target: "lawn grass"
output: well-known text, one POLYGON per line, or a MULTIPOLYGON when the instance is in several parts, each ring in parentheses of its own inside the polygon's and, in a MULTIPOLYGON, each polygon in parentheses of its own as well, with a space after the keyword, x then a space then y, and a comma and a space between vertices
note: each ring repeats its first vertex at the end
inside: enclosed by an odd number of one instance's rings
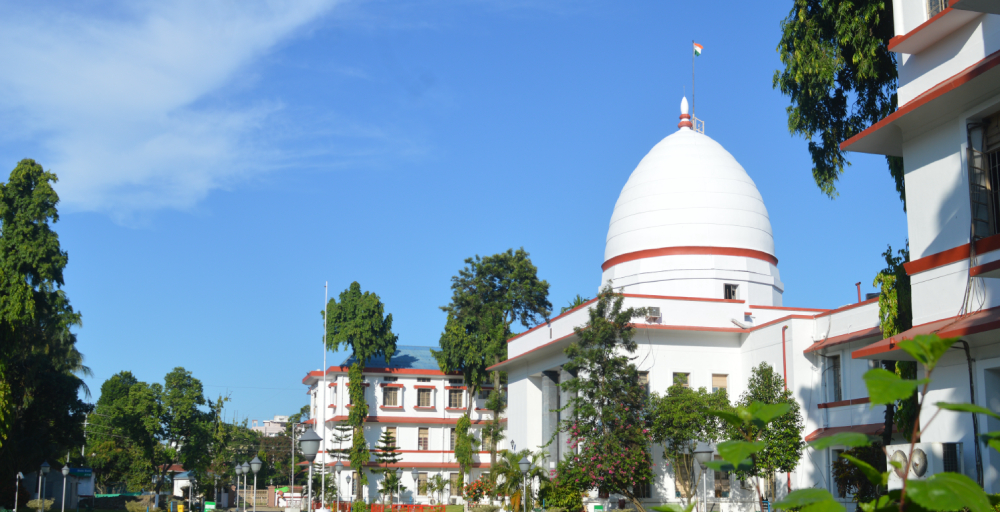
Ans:
POLYGON ((445 508, 445 512, 463 512, 464 509, 462 505, 446 505, 445 508))

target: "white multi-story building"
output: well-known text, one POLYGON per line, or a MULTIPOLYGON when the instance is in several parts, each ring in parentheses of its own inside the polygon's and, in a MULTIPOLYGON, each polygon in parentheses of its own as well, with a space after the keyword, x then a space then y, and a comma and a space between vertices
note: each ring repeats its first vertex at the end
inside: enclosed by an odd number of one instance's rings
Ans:
POLYGON ((287 424, 289 420, 288 416, 277 415, 271 420, 265 420, 258 423, 258 420, 253 420, 251 430, 259 432, 266 437, 275 437, 285 432, 287 424))
MULTIPOLYGON (((461 374, 446 374, 441 372, 428 347, 399 346, 387 366, 383 357, 370 359, 364 369, 366 396, 369 413, 365 427, 365 438, 373 452, 377 449, 382 434, 387 431, 395 436, 402 461, 391 466, 403 469, 404 502, 429 503, 432 499, 447 502, 461 502, 461 492, 454 483, 458 480, 459 466, 454 456, 455 426, 472 401, 471 419, 474 431, 482 427, 491 417, 490 411, 483 409, 491 386, 486 386, 481 395, 472 397, 461 374), (439 474, 452 483, 442 496, 431 496, 424 492, 426 480, 439 474), (418 482, 413 482, 412 473, 414 467, 418 472, 418 482)), ((334 442, 335 426, 346 423, 348 410, 351 406, 347 387, 349 366, 355 361, 348 359, 341 365, 328 368, 325 376, 321 370, 310 372, 303 380, 310 396, 311 418, 309 422, 327 442, 326 450, 350 447, 349 441, 340 446, 334 442)), ((474 453, 471 479, 477 478, 490 467, 489 451, 474 453)), ((345 467, 339 483, 342 496, 355 496, 357 478, 345 467), (352 476, 350 486, 347 482, 348 475, 352 476)), ((378 486, 381 475, 369 472, 369 483, 363 490, 365 497, 379 497, 378 486)), ((316 460, 316 464, 326 464, 330 472, 337 461, 335 455, 325 455, 321 451, 316 460)), ((370 469, 377 469, 373 458, 370 469)))

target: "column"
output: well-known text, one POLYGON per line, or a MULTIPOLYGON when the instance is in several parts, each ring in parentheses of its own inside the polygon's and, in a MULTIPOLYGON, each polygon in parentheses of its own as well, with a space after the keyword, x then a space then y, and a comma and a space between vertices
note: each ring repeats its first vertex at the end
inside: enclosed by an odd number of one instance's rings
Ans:
POLYGON ((543 432, 542 443, 549 443, 548 448, 548 462, 558 461, 560 450, 558 438, 552 439, 559 427, 559 414, 558 410, 560 406, 559 399, 559 371, 545 371, 542 376, 542 426, 543 432))

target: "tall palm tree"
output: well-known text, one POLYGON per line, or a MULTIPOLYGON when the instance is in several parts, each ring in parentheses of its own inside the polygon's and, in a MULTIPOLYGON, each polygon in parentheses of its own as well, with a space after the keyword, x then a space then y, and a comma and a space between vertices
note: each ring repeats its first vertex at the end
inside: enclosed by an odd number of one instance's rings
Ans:
POLYGON ((591 299, 589 299, 577 294, 569 303, 568 305, 560 309, 560 314, 565 313, 570 310, 582 305, 591 299))

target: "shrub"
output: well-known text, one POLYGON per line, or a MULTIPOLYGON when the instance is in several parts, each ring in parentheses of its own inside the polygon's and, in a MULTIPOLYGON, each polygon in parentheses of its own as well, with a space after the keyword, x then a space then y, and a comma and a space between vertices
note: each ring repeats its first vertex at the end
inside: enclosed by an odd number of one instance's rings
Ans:
POLYGON ((471 507, 471 512, 498 512, 501 507, 494 505, 478 505, 480 506, 471 507))
POLYGON ((370 512, 370 507, 366 502, 362 501, 355 501, 352 505, 352 512, 370 512))
POLYGON ((146 512, 148 505, 142 502, 138 501, 128 501, 125 503, 125 507, 128 512, 146 512))
POLYGON ((51 509, 54 503, 54 499, 45 499, 41 504, 38 499, 34 499, 29 501, 27 505, 29 509, 36 510, 40 508, 47 510, 51 509), (41 507, 39 506, 44 505, 41 507))

